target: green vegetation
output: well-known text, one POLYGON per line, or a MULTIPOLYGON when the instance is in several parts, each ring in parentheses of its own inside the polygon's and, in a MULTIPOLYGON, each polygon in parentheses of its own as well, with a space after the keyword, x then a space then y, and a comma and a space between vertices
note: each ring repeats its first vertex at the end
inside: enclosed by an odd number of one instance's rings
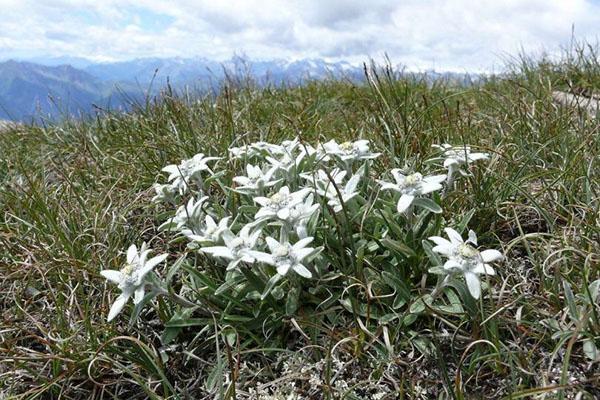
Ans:
MULTIPOLYGON (((197 99, 165 91, 159 100, 139 104, 131 114, 110 113, 50 126, 11 127, 0 133, 0 397, 31 398, 260 398, 260 393, 280 393, 270 398, 368 399, 373 398, 527 398, 544 395, 548 398, 600 397, 600 312, 597 281, 600 277, 600 123, 583 111, 553 104, 552 90, 596 93, 600 87, 600 63, 593 47, 580 46, 557 63, 523 58, 508 74, 468 87, 396 76, 387 68, 369 68, 368 83, 360 86, 341 81, 313 82, 300 87, 259 89, 248 80, 228 81, 219 96, 197 99), (134 312, 131 304, 110 324, 105 319, 118 292, 98 272, 122 267, 128 245, 147 241, 156 253, 181 254, 186 244, 157 228, 174 210, 151 203, 154 182, 162 181, 161 168, 197 154, 224 155, 229 147, 260 140, 276 143, 295 137, 312 144, 334 140, 370 139, 372 149, 384 154, 374 162, 371 173, 383 177, 391 168, 422 164, 436 154, 431 144, 467 144, 492 155, 492 162, 481 163, 443 201, 442 219, 455 226, 463 221, 478 234, 481 247, 502 250, 507 260, 494 266, 496 271, 479 301, 464 305, 450 300, 445 308, 428 307, 418 300, 436 284, 435 274, 408 285, 407 301, 394 309, 395 318, 345 307, 335 291, 318 312, 286 311, 286 304, 256 311, 274 313, 262 326, 253 326, 246 315, 228 312, 245 308, 238 298, 222 305, 209 281, 195 287, 205 306, 187 310, 158 296, 139 311, 139 318, 128 324, 127 315, 134 312), (293 385, 297 397, 286 397, 293 385)), ((367 273, 359 276, 349 295, 377 310, 381 288, 367 273)), ((172 256, 154 271, 180 288, 189 277, 189 268, 173 269, 177 258, 172 256)), ((339 240, 339 256, 351 260, 363 257, 349 241, 339 240)), ((198 257, 202 277, 218 276, 220 264, 198 257)), ((372 270, 386 267, 381 258, 364 261, 372 270)), ((405 262, 407 266, 434 267, 424 258, 405 262)), ((400 241, 390 252, 410 251, 400 241)))

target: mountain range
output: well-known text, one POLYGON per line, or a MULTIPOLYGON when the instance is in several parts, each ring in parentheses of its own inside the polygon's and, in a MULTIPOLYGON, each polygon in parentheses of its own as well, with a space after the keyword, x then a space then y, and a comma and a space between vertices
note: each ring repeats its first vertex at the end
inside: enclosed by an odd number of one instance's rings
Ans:
MULTIPOLYGON (((218 90, 224 78, 250 77, 259 85, 288 83, 299 84, 306 80, 323 79, 328 77, 345 78, 358 82, 364 78, 362 67, 344 62, 330 62, 320 59, 250 61, 243 57, 235 56, 224 63, 202 58, 146 58, 120 62, 93 62, 85 59, 70 57, 35 59, 28 61, 11 60, 0 63, 0 119, 19 121, 37 120, 41 118, 56 119, 63 116, 91 112, 95 107, 125 110, 132 100, 138 100, 157 94, 168 82, 175 90, 187 87, 203 92, 218 90)), ((448 78, 467 84, 472 80, 468 74, 438 73, 430 71, 428 75, 431 79, 448 78)))

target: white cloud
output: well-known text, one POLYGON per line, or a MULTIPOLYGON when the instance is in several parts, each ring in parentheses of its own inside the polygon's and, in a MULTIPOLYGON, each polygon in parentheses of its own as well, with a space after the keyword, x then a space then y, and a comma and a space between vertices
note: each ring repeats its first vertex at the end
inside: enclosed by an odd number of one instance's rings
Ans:
POLYGON ((224 0, 173 0, 168 2, 157 0, 0 0, 0 58, 70 55, 104 60, 154 56, 200 56, 222 60, 227 59, 235 52, 262 59, 319 57, 363 61, 370 57, 380 58, 386 52, 394 62, 404 64, 411 68, 464 69, 488 69, 503 62, 500 57, 520 51, 552 50, 569 42, 573 24, 577 38, 595 42, 600 34, 600 3, 596 0, 482 0, 478 2, 463 0, 405 0, 401 2, 392 0, 224 0))

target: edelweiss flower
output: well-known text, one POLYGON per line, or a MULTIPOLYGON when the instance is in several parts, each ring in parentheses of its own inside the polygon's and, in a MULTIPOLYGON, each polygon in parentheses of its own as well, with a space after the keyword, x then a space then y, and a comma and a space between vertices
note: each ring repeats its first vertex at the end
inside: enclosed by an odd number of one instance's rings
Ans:
POLYGON ((262 206, 255 215, 255 219, 268 218, 276 217, 282 220, 287 220, 293 207, 302 202, 308 193, 308 189, 303 189, 296 192, 290 193, 289 188, 286 186, 280 188, 278 192, 268 197, 256 197, 254 201, 262 206))
POLYGON ((300 139, 297 137, 292 140, 286 140, 282 142, 278 149, 273 147, 272 152, 272 153, 287 154, 291 154, 299 147, 301 147, 300 139))
POLYGON ((294 157, 291 153, 284 152, 279 158, 275 158, 267 155, 266 159, 273 167, 274 170, 281 170, 289 173, 292 169, 297 167, 300 163, 306 154, 305 152, 301 152, 298 156, 294 157))
POLYGON ((249 158, 258 157, 262 156, 266 154, 272 154, 276 152, 281 148, 279 146, 265 142, 256 142, 249 145, 245 145, 238 147, 232 147, 228 150, 233 158, 249 158))
POLYGON ((268 264, 275 266, 279 275, 286 276, 290 269, 302 276, 306 278, 311 278, 312 274, 302 263, 303 260, 315 253, 316 249, 312 248, 306 246, 314 240, 311 236, 300 240, 293 245, 288 242, 281 243, 270 237, 266 237, 266 241, 271 254, 253 251, 252 253, 256 260, 268 264))
POLYGON ((359 194, 359 193, 356 189, 362 175, 358 174, 353 175, 343 187, 336 185, 330 183, 325 189, 317 189, 318 194, 327 198, 328 200, 328 205, 332 207, 334 212, 338 212, 342 210, 344 204, 359 194))
POLYGON ((109 312, 108 321, 113 320, 123 308, 129 298, 134 295, 133 303, 138 304, 143 298, 145 293, 144 286, 144 282, 147 274, 157 265, 165 260, 168 256, 166 253, 147 260, 147 257, 151 250, 147 248, 145 241, 138 252, 136 245, 132 245, 128 248, 127 255, 127 262, 121 270, 101 270, 100 274, 110 281, 117 284, 119 288, 122 292, 115 301, 109 312))
POLYGON ((448 188, 452 189, 454 186, 454 176, 456 172, 460 172, 463 175, 468 175, 468 173, 460 169, 460 165, 466 165, 479 160, 486 160, 490 158, 488 153, 472 153, 470 146, 452 146, 448 144, 443 144, 441 145, 431 145, 443 151, 444 167, 448 169, 447 177, 446 181, 448 188))
POLYGON ((374 159, 380 156, 380 153, 371 153, 368 140, 358 140, 354 142, 344 142, 339 144, 334 140, 330 140, 329 142, 322 144, 326 154, 338 156, 343 162, 358 160, 374 159))
POLYGON ((296 232, 301 239, 308 237, 307 227, 307 223, 310 218, 317 212, 319 208, 319 204, 313 204, 313 195, 311 192, 304 201, 298 204, 291 208, 288 218, 287 217, 286 222, 296 230, 296 232))
POLYGON ((256 260, 251 254, 261 233, 260 229, 251 232, 251 226, 247 225, 242 228, 237 236, 233 234, 230 230, 225 230, 222 235, 225 246, 219 246, 207 247, 200 249, 200 252, 209 254, 215 257, 220 257, 230 260, 227 269, 228 271, 237 267, 240 262, 252 263, 256 260))
POLYGON ((228 149, 229 153, 231 154, 231 158, 237 159, 246 158, 251 158, 260 155, 260 152, 248 145, 244 145, 242 146, 236 147, 232 147, 228 149))
POLYGON ((489 159, 489 153, 473 153, 470 146, 452 146, 448 144, 443 144, 441 145, 433 145, 431 146, 439 149, 443 151, 443 155, 445 158, 443 166, 447 168, 453 165, 468 164, 472 162, 480 160, 489 159))
POLYGON ((321 169, 316 172, 311 174, 303 173, 300 174, 300 177, 307 180, 309 185, 311 185, 317 189, 326 190, 330 186, 332 186, 332 182, 337 186, 341 185, 347 173, 347 172, 338 168, 334 168, 328 175, 325 171, 321 169), (330 177, 333 179, 331 181, 330 177))
POLYGON ((171 184, 155 184, 153 187, 156 193, 156 195, 150 200, 153 202, 169 202, 171 203, 175 201, 177 195, 178 189, 177 187, 171 184))
POLYGON ((271 168, 264 172, 260 167, 249 164, 246 166, 247 176, 237 176, 233 178, 233 181, 240 185, 236 189, 242 192, 251 191, 259 191, 266 187, 270 187, 281 181, 280 179, 276 180, 271 180, 276 168, 271 168))
POLYGON ((477 237, 474 231, 470 230, 468 239, 464 241, 459 233, 451 228, 444 228, 445 231, 450 241, 441 237, 437 236, 430 237, 429 240, 433 241, 436 245, 432 250, 448 258, 443 267, 446 270, 450 273, 463 273, 470 293, 476 299, 480 297, 481 290, 481 286, 478 274, 494 275, 495 271, 488 263, 495 261, 501 261, 504 257, 498 250, 489 250, 479 251, 473 246, 477 246, 477 237))
POLYGON ((383 181, 379 181, 382 187, 382 190, 393 190, 402 194, 398 202, 397 207, 398 212, 403 213, 411 206, 416 196, 423 195, 443 188, 441 184, 447 177, 443 175, 428 176, 424 177, 419 173, 416 173, 406 176, 401 173, 399 169, 393 169, 391 172, 396 182, 395 184, 383 181))
POLYGON ((202 227, 202 220, 205 212, 202 209, 203 204, 208 200, 208 196, 205 196, 198 199, 197 201, 192 198, 189 199, 187 205, 183 206, 183 205, 178 208, 174 217, 162 224, 159 228, 159 230, 166 229, 170 230, 179 229, 186 227, 190 229, 194 232, 202 227))
POLYGON ((174 164, 168 165, 161 170, 170 174, 167 179, 172 185, 184 190, 186 189, 189 180, 199 177, 203 171, 207 171, 212 175, 213 173, 207 163, 214 160, 218 160, 222 157, 206 157, 201 153, 195 155, 190 159, 184 160, 178 165, 174 164))
POLYGON ((194 231, 188 229, 184 229, 180 232, 190 240, 201 243, 218 243, 223 233, 227 230, 229 217, 221 219, 218 224, 215 221, 210 215, 206 215, 204 226, 198 228, 194 231))

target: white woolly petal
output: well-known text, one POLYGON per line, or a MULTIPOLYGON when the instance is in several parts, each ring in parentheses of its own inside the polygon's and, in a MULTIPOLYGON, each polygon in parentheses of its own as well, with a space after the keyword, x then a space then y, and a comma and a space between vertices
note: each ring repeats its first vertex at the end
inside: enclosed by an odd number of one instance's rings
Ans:
POLYGON ((463 275, 465 275, 465 280, 470 293, 475 299, 479 298, 481 294, 481 285, 478 277, 475 273, 471 272, 467 272, 463 275))
POLYGON ((104 270, 100 271, 100 274, 108 280, 114 283, 120 283, 123 279, 123 275, 120 271, 112 270, 104 270))
POLYGON ((406 211, 410 206, 414 200, 414 196, 405 194, 402 194, 398 202, 397 207, 398 212, 402 213, 406 211))
POLYGON ((433 242, 438 246, 451 246, 451 242, 446 239, 439 236, 432 236, 427 239, 433 242))
POLYGON ((228 265, 226 269, 228 271, 235 269, 239 264, 242 260, 240 259, 234 259, 236 260, 232 260, 228 265))
POLYGON ((424 182, 421 184, 420 193, 422 194, 426 194, 430 193, 434 191, 441 190, 442 186, 438 183, 434 182, 424 182))
POLYGON ((495 272, 493 268, 488 264, 478 264, 472 271, 473 273, 480 274, 491 275, 495 275, 495 272))
POLYGON ((288 272, 291 266, 292 265, 288 262, 285 262, 287 263, 277 265, 277 272, 278 274, 283 276, 287 275, 288 272))
POLYGON ((354 174, 347 183, 344 189, 346 190, 343 190, 347 193, 349 193, 353 192, 356 188, 359 182, 361 177, 359 174, 354 174))
POLYGON ((265 197, 257 197, 253 199, 255 202, 264 207, 270 205, 271 201, 269 198, 265 197))
POLYGON ((138 255, 137 250, 137 246, 134 244, 133 244, 128 248, 127 253, 127 262, 131 264, 135 261, 135 259, 138 255))
POLYGON ((277 213, 277 217, 282 220, 287 220, 290 214, 290 209, 287 207, 280 209, 277 213))
POLYGON ((272 265, 274 265, 274 260, 272 256, 272 255, 263 252, 255 251, 249 251, 248 254, 252 256, 256 261, 272 265))
POLYGON ((263 218, 272 217, 278 214, 274 212, 274 211, 268 208, 265 207, 258 210, 254 218, 257 220, 263 218))
POLYGON ((499 261, 503 259, 504 258, 501 252, 500 252, 496 250, 485 250, 480 253, 481 256, 483 261, 487 263, 495 261, 499 261))
POLYGON ((279 249, 280 244, 278 241, 271 237, 266 237, 265 240, 268 246, 271 253, 273 253, 278 247, 279 249))
POLYGON ((292 248, 295 251, 299 250, 305 247, 313 241, 313 237, 308 237, 303 239, 302 239, 295 243, 292 248))
POLYGON ((469 230, 468 235, 468 241, 472 243, 476 246, 477 246, 477 242, 478 242, 476 233, 472 230, 469 230))
POLYGON ((234 259, 234 257, 232 253, 228 247, 220 246, 215 246, 211 247, 208 247, 200 249, 200 252, 204 253, 209 254, 214 257, 220 257, 228 259, 234 259))
POLYGON ((444 269, 449 271, 450 272, 456 272, 456 270, 462 270, 462 266, 461 263, 457 262, 456 260, 450 259, 451 260, 447 260, 443 266, 444 269))
POLYGON ((244 186, 248 185, 252 182, 251 181, 248 177, 242 176, 237 176, 233 178, 233 181, 238 184, 244 186))
POLYGON ((314 252, 314 248, 301 248, 303 249, 296 250, 294 251, 294 255, 295 255, 298 261, 300 261, 304 259, 310 255, 314 252))
POLYGON ((446 175, 435 175, 431 176, 427 176, 423 178, 423 182, 424 181, 428 183, 440 183, 445 181, 447 177, 446 175))
POLYGON ((470 159, 473 161, 475 161, 489 158, 489 154, 485 153, 472 153, 469 155, 469 159, 470 159))
POLYGON ((381 186, 381 190, 393 190, 399 192, 400 190, 400 189, 397 184, 389 183, 390 182, 379 181, 379 183, 381 186))
POLYGON ((140 277, 144 276, 157 265, 165 260, 168 256, 168 254, 163 254, 152 258, 145 263, 142 267, 140 271, 140 277))
POLYGON ((405 179, 405 175, 401 173, 399 169, 395 168, 390 171, 392 175, 398 184, 399 184, 403 183, 405 179))
POLYGON ((458 160, 454 158, 449 158, 444 161, 443 166, 446 168, 460 164, 458 160))
POLYGON ((129 294, 123 293, 119 295, 111 307, 111 308, 108 315, 107 321, 109 322, 115 318, 121 311, 125 305, 130 296, 129 294))
POLYGON ((464 243, 462 237, 457 231, 452 228, 447 227, 444 230, 448 236, 453 245, 459 245, 464 243))
POLYGON ((144 297, 145 291, 143 286, 140 286, 134 293, 134 297, 133 301, 136 305, 140 303, 144 297))
POLYGON ((446 245, 438 245, 432 248, 432 251, 443 255, 448 257, 452 255, 454 251, 454 247, 450 244, 446 245))
POLYGON ((304 265, 300 264, 295 264, 293 267, 294 271, 299 274, 299 275, 308 279, 312 278, 312 274, 304 265))

